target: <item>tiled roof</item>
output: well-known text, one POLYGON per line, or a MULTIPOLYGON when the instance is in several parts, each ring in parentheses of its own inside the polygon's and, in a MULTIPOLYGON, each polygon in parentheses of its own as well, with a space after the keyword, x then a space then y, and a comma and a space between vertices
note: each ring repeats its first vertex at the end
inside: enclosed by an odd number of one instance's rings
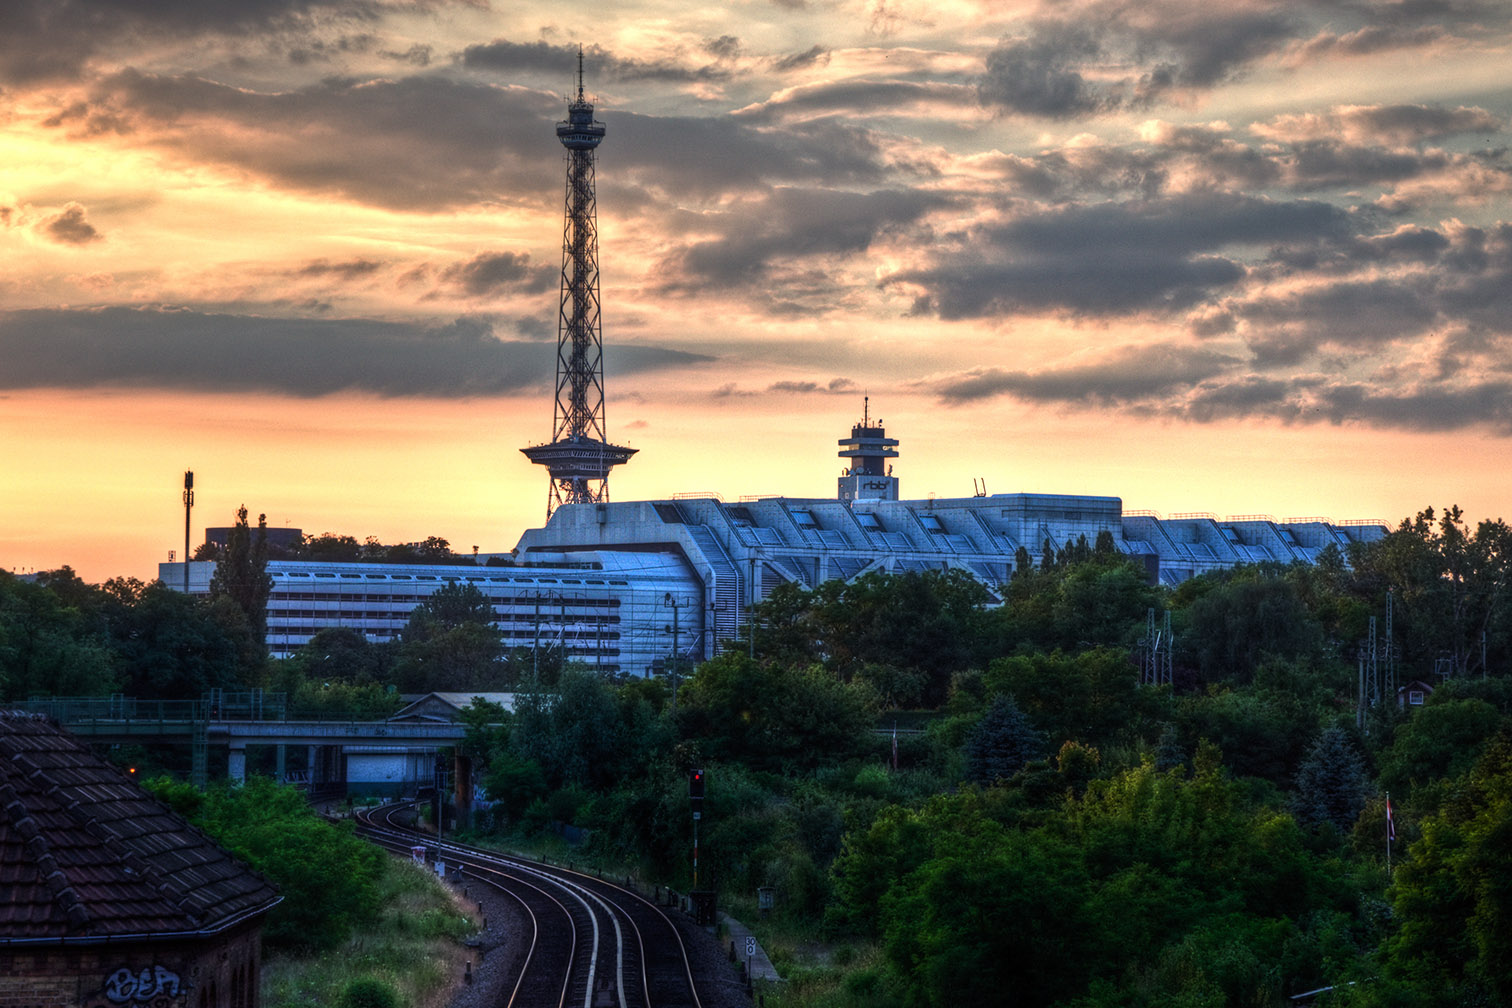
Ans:
POLYGON ((63 938, 82 940, 168 932, 211 932, 276 903, 276 890, 265 878, 239 862, 52 721, 40 715, 0 710, 0 945, 9 940, 63 938))

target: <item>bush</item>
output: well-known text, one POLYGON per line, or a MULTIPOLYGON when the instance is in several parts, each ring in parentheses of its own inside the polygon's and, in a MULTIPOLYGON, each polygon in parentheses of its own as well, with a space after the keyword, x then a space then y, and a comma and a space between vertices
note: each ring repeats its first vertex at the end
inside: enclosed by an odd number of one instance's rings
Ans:
MULTIPOLYGON (((261 777, 251 777, 242 785, 220 784, 205 793, 190 821, 276 884, 284 899, 269 916, 263 936, 270 947, 329 949, 341 944, 357 924, 375 916, 381 907, 377 886, 390 865, 386 856, 374 846, 354 835, 351 823, 331 824, 322 820, 297 790, 261 777)), ((150 782, 155 789, 160 786, 177 807, 185 807, 189 795, 164 782, 150 782)))
POLYGON ((351 980, 342 991, 340 1002, 341 1008, 400 1008, 401 1003, 398 993, 390 984, 376 978, 364 977, 351 980))

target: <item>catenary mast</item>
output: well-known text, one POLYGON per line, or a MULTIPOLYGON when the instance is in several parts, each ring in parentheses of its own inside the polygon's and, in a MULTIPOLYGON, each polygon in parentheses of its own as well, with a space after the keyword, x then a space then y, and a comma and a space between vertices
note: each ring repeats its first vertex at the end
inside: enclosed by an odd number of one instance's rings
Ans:
POLYGON ((566 198, 561 276, 555 400, 552 443, 520 449, 532 462, 547 467, 549 475, 547 518, 561 504, 607 502, 610 468, 627 461, 637 450, 608 443, 605 424, 596 211, 594 152, 606 133, 604 125, 593 118, 594 106, 584 97, 582 48, 578 55, 578 86, 575 100, 569 100, 567 120, 557 123, 556 134, 567 151, 566 198))

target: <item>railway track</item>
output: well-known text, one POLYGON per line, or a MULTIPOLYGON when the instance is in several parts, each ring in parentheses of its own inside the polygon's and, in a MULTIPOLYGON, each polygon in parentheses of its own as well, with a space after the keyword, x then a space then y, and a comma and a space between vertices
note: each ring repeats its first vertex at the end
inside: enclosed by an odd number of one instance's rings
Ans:
POLYGON ((518 907, 526 927, 514 937, 519 949, 515 968, 504 984, 506 1008, 704 1008, 689 951, 672 912, 632 890, 580 872, 448 841, 440 841, 411 827, 404 819, 414 813, 412 803, 368 809, 358 815, 358 832, 381 847, 406 855, 417 845, 425 845, 429 859, 443 860, 469 880, 501 892, 518 907))

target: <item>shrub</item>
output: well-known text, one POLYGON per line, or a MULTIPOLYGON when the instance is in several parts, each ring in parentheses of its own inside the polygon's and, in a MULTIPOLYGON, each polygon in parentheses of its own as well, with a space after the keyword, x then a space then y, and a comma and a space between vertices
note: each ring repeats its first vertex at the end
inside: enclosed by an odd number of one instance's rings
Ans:
POLYGON ((362 977, 350 981, 341 993, 340 1008, 400 1008, 401 1002, 398 994, 394 988, 386 982, 372 977, 362 977))

